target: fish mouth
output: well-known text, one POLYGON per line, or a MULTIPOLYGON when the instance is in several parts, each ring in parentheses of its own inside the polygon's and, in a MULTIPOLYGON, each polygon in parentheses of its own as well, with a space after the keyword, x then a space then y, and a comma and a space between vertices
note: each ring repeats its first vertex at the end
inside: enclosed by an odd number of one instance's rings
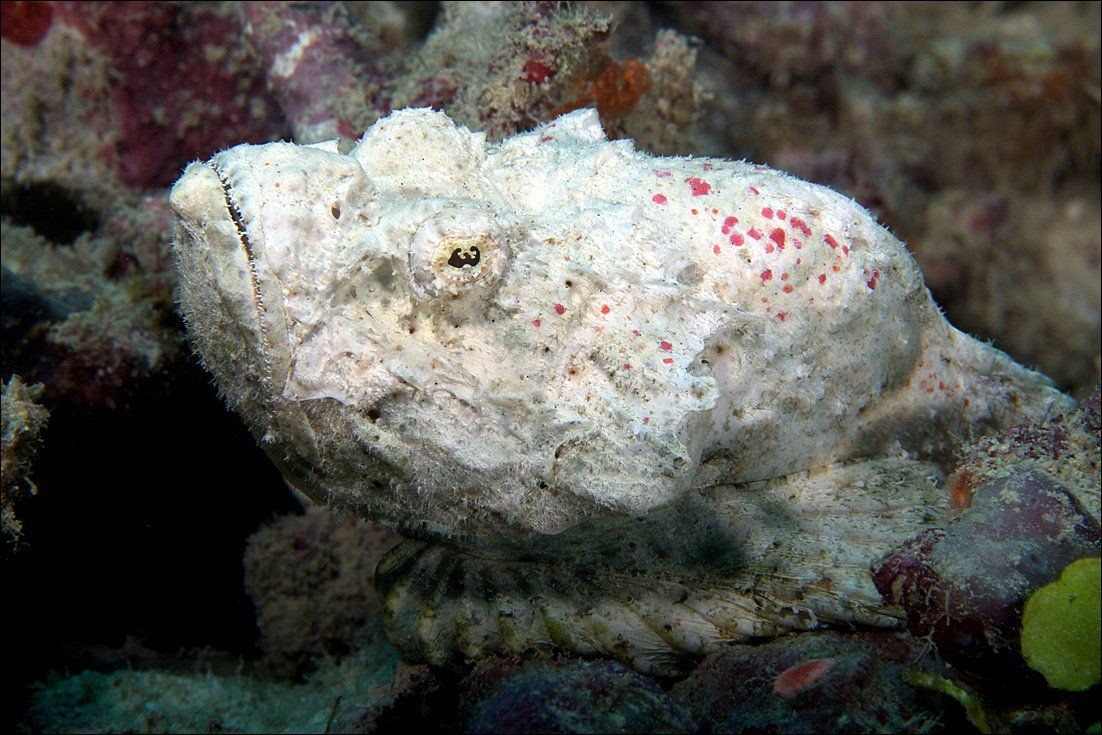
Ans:
POLYGON ((192 163, 171 190, 170 201, 176 220, 175 255, 180 284, 180 308, 202 355, 236 352, 239 359, 229 361, 205 359, 223 388, 244 384, 261 390, 263 395, 272 395, 280 381, 273 377, 278 361, 271 358, 278 353, 275 337, 281 324, 274 324, 272 306, 279 303, 278 290, 263 279, 256 251, 230 182, 215 158, 207 163, 192 163), (214 363, 224 363, 220 374, 214 363))

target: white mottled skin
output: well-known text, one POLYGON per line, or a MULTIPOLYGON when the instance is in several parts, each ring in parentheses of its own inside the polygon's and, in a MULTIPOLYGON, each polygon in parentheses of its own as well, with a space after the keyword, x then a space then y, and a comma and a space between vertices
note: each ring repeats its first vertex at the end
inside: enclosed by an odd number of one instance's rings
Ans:
MULTIPOLYGON (((720 510, 694 511, 678 533, 697 534, 704 517, 742 524, 737 488, 754 481, 784 482, 844 462, 865 461, 860 488, 877 487, 881 459, 891 459, 892 488, 915 486, 906 518, 873 513, 884 533, 848 513, 821 536, 877 538, 852 564, 853 595, 880 604, 867 581, 867 559, 928 515, 937 462, 970 436, 1035 417, 1066 401, 1044 378, 952 328, 936 309, 906 248, 863 209, 838 193, 760 166, 725 160, 651 157, 624 141, 607 142, 593 110, 579 111, 495 145, 429 109, 400 110, 375 124, 346 156, 329 144, 239 146, 189 167, 173 190, 182 309, 200 354, 233 408, 242 414, 292 486, 304 494, 400 527, 487 549, 551 549, 578 544, 623 530, 622 520, 710 494, 720 510)), ((857 612, 836 578, 818 592, 832 601, 810 617, 881 621, 880 613, 857 612)), ((819 518, 831 495, 847 489, 818 479, 811 490, 791 493, 793 518, 819 518)), ((782 585, 759 612, 766 631, 793 626, 782 585)), ((749 529, 745 544, 764 550, 779 544, 749 529)), ((879 508, 876 493, 863 491, 849 501, 879 508)), ((798 546, 786 554, 806 565, 798 546)))
POLYGON ((173 190, 184 311, 205 361, 234 406, 242 410, 277 460, 292 464, 291 483, 307 495, 355 506, 400 525, 426 522, 451 535, 504 527, 556 532, 593 512, 639 513, 666 503, 693 485, 701 461, 722 464, 726 482, 765 479, 841 460, 905 448, 930 456, 975 425, 996 424, 1011 395, 1031 414, 1059 398, 1039 377, 952 329, 937 312, 908 253, 864 209, 833 191, 751 164, 705 159, 650 157, 625 141, 607 142, 593 111, 582 110, 495 146, 430 110, 403 110, 375 124, 348 156, 331 146, 243 145, 191 166, 173 190), (434 296, 417 288, 415 236, 420 254, 466 222, 471 236, 488 233, 482 264, 497 271, 478 283, 434 296), (240 242, 227 208, 227 197, 238 209, 250 252, 240 242), (350 474, 340 472, 341 454, 357 454, 350 474), (321 423, 355 435, 329 439, 321 423))

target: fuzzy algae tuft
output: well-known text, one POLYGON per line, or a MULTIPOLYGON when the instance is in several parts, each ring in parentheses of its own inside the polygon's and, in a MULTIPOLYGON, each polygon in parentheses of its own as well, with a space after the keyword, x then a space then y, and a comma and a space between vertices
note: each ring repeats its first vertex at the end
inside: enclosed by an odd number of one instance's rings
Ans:
POLYGON ((1102 623, 1099 618, 1102 607, 1102 589, 1100 585, 1101 557, 1087 557, 1068 564, 1059 580, 1037 590, 1028 600, 1024 609, 1021 642, 1023 655, 1030 666, 1044 676, 1051 687, 1074 691, 1083 691, 1100 682, 1102 651, 1102 623))

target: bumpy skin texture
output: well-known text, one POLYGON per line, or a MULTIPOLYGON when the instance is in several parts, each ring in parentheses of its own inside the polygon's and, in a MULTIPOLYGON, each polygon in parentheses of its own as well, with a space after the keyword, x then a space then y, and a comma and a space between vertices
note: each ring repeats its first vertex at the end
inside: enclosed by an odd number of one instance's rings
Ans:
MULTIPOLYGON (((454 642, 503 610, 497 603, 436 628, 447 599, 465 605, 479 596, 437 582, 445 566, 492 579, 484 565, 534 558, 569 578, 580 550, 625 542, 608 555, 632 570, 725 584, 715 603, 724 621, 677 644, 700 651, 704 641, 816 626, 819 617, 894 625, 899 614, 883 610, 866 572, 869 561, 939 509, 937 462, 965 437, 1041 414, 1066 400, 1042 378, 954 329, 939 315, 907 250, 860 206, 837 193, 759 166, 726 160, 651 157, 624 141, 608 142, 593 111, 579 111, 495 145, 433 111, 413 108, 378 121, 347 156, 332 144, 240 146, 190 166, 173 190, 182 309, 204 363, 294 488, 313 498, 393 524, 404 532, 481 550, 466 562, 420 563, 447 547, 409 545, 383 564, 391 615, 403 622, 410 605, 436 611, 405 637, 433 661, 503 647, 510 636, 499 628, 454 642), (725 548, 714 568, 691 574, 681 561, 707 558, 709 542, 725 548), (636 547, 632 519, 650 513, 650 525, 636 547), (847 557, 838 574, 828 574, 831 556, 847 557), (844 491, 841 514, 822 512, 844 491), (770 544, 788 549, 773 564, 770 544)), ((545 616, 518 639, 558 643, 545 616)), ((665 594, 653 621, 672 615, 681 591, 665 594)), ((645 651, 670 642, 652 630, 645 651)))

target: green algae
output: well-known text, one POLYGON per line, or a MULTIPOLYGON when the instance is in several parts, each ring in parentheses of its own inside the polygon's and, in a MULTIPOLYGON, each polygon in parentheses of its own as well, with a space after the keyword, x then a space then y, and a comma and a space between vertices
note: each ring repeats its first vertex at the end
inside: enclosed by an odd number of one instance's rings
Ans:
POLYGON ((1102 624, 1099 619, 1102 608, 1102 587, 1100 581, 1102 557, 1089 557, 1075 561, 1066 567, 1059 580, 1037 590, 1026 603, 1023 616, 1021 642, 1023 656, 1028 664, 1043 675, 1050 687, 1073 691, 1083 691, 1100 682, 1102 651, 1102 624))

